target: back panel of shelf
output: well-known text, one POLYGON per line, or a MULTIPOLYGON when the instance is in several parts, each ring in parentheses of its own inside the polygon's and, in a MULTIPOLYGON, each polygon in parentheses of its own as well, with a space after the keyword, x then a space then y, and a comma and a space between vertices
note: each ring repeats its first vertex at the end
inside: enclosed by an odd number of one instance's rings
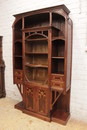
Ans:
POLYGON ((41 40, 37 41, 29 41, 28 43, 28 40, 25 44, 25 53, 31 52, 35 53, 33 52, 41 53, 39 52, 43 53, 41 52, 45 53, 48 53, 48 44, 47 40, 45 41, 41 41, 43 40, 39 41, 41 40))
MULTIPOLYGON (((64 17, 56 13, 52 13, 52 24, 55 28, 59 30, 59 32, 58 36, 65 36, 65 21, 64 17)), ((57 36, 57 33, 56 34, 57 36)))
POLYGON ((14 60, 15 60, 15 64, 14 68, 17 69, 22 70, 23 69, 22 62, 22 57, 15 57, 14 60))
POLYGON ((25 22, 24 28, 30 28, 35 27, 48 26, 49 24, 49 13, 41 13, 43 14, 38 14, 30 16, 25 17, 24 21, 25 19, 25 22))
POLYGON ((59 59, 52 59, 52 67, 51 72, 55 74, 64 74, 64 60, 62 59, 57 60, 59 59))
POLYGON ((18 41, 14 43, 15 49, 15 56, 22 56, 22 42, 21 42, 18 41))
POLYGON ((61 40, 56 40, 52 42, 52 57, 64 57, 65 55, 65 41, 61 40))

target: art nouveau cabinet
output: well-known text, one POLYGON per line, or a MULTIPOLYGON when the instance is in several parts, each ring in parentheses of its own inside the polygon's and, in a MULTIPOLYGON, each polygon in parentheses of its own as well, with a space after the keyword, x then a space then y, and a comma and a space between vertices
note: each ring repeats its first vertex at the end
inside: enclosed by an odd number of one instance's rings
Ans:
POLYGON ((5 80, 4 75, 5 65, 2 54, 2 38, 4 37, 0 36, 0 98, 3 97, 7 96, 6 95, 5 90, 5 80))
POLYGON ((30 115, 40 118, 47 121, 52 121, 64 124, 66 124, 67 121, 70 115, 70 99, 71 79, 71 75, 72 53, 72 22, 68 15, 69 15, 70 11, 68 9, 65 5, 59 5, 61 6, 56 6, 42 9, 23 13, 21 14, 13 15, 15 16, 15 20, 13 24, 13 72, 14 84, 17 84, 17 86, 22 96, 23 101, 14 106, 15 107, 30 115))

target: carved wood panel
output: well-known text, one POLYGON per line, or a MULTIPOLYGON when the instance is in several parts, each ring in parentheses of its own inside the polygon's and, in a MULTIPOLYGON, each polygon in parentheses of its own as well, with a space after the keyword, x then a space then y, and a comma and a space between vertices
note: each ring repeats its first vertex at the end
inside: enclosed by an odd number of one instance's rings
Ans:
POLYGON ((30 110, 34 110, 34 88, 28 87, 26 89, 26 108, 30 110))
POLYGON ((49 98, 48 100, 49 96, 48 98, 49 93, 47 89, 45 88, 46 89, 42 88, 39 88, 37 91, 38 100, 37 103, 38 107, 37 105, 38 109, 37 108, 38 112, 39 113, 43 115, 47 115, 49 111, 48 107, 49 109, 49 98))

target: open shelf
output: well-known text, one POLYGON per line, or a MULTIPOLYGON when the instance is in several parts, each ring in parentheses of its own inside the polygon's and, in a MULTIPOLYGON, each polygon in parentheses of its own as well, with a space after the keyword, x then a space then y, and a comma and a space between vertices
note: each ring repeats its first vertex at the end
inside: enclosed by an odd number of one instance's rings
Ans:
POLYGON ((22 43, 22 39, 17 39, 13 42, 16 43, 18 42, 20 45, 22 43))
POLYGON ((37 27, 45 26, 49 25, 49 13, 40 13, 42 14, 38 14, 30 16, 25 17, 24 22, 25 20, 25 25, 24 26, 25 28, 29 28, 34 27, 32 28, 37 27))
POLYGON ((13 57, 23 57, 20 55, 16 55, 13 57))
POLYGON ((52 59, 64 59, 64 57, 52 57, 52 59))
POLYGON ((51 75, 54 75, 57 76, 55 75, 60 76, 64 76, 64 73, 63 75, 61 71, 60 73, 54 74, 56 73, 51 73, 51 75))
POLYGON ((15 56, 22 56, 22 42, 20 41, 16 41, 15 44, 15 56))
POLYGON ((57 91, 62 93, 64 90, 64 88, 59 86, 52 86, 51 89, 53 90, 57 90, 57 91))
MULTIPOLYGON (((25 44, 25 71, 26 79, 31 82, 35 82, 43 84, 44 83, 47 81, 48 77, 47 78, 48 72, 48 42, 47 37, 43 37, 43 36, 44 35, 39 33, 43 33, 39 31, 40 32, 34 33, 29 33, 29 36, 26 32, 25 35, 26 33, 25 44)), ((45 32, 46 34, 48 33, 46 32, 45 32)))
POLYGON ((21 39, 17 39, 16 41, 15 39, 14 48, 14 58, 15 60, 14 65, 15 69, 19 69, 22 70, 23 69, 22 62, 23 62, 22 57, 22 40, 21 39))
POLYGON ((22 30, 21 29, 19 30, 20 29, 15 29, 15 41, 19 39, 22 39, 22 30))
POLYGON ((36 64, 32 64, 26 63, 25 66, 37 68, 48 68, 48 66, 46 65, 36 64))
POLYGON ((60 60, 54 59, 52 59, 52 67, 51 72, 55 74, 64 74, 64 59, 58 59, 60 60))
POLYGON ((26 55, 25 58, 25 64, 29 63, 30 64, 34 64, 39 65, 37 64, 41 65, 39 64, 44 65, 44 63, 47 67, 48 63, 48 55, 26 55))
POLYGON ((31 52, 34 53, 48 53, 48 45, 47 41, 42 41, 44 42, 38 41, 34 41, 30 42, 26 42, 25 45, 25 53, 31 52))
POLYGON ((48 55, 48 51, 47 53, 45 52, 46 53, 42 52, 25 52, 25 54, 34 55, 48 55))
POLYGON ((22 57, 15 57, 15 69, 20 69, 21 70, 23 68, 22 63, 22 57))
POLYGON ((64 57, 65 55, 65 41, 61 40, 56 40, 52 42, 52 57, 64 57))
POLYGON ((60 36, 65 36, 65 18, 57 13, 52 13, 52 26, 56 27, 55 28, 60 30, 59 35, 60 36))
POLYGON ((39 38, 35 39, 26 39, 26 41, 40 41, 49 40, 46 38, 39 38))
POLYGON ((62 40, 65 41, 65 40, 64 36, 56 36, 58 37, 54 37, 53 36, 52 41, 58 40, 62 40))
POLYGON ((35 82, 43 84, 47 84, 48 74, 48 69, 46 68, 42 68, 44 67, 39 68, 27 67, 26 65, 25 70, 25 76, 27 80, 27 81, 31 82, 35 82))

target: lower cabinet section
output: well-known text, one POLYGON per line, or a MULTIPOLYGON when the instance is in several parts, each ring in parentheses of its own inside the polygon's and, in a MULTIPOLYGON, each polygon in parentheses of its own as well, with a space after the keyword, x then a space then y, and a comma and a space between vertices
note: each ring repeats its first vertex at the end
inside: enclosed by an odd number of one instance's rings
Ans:
POLYGON ((63 89, 57 89, 53 88, 53 89, 51 88, 50 90, 47 86, 37 85, 36 83, 36 85, 32 83, 27 83, 23 85, 23 101, 19 103, 16 106, 15 104, 15 108, 22 110, 23 112, 32 116, 33 116, 37 117, 46 121, 51 121, 63 124, 65 125, 67 122, 70 116, 69 103, 70 105, 70 90, 67 91, 65 96, 63 93, 63 89))
POLYGON ((26 104, 25 102, 26 106, 25 105, 26 109, 40 114, 43 115, 49 115, 49 93, 48 88, 44 87, 46 88, 42 87, 44 88, 41 87, 29 85, 25 85, 25 91, 26 95, 25 100, 26 104))

